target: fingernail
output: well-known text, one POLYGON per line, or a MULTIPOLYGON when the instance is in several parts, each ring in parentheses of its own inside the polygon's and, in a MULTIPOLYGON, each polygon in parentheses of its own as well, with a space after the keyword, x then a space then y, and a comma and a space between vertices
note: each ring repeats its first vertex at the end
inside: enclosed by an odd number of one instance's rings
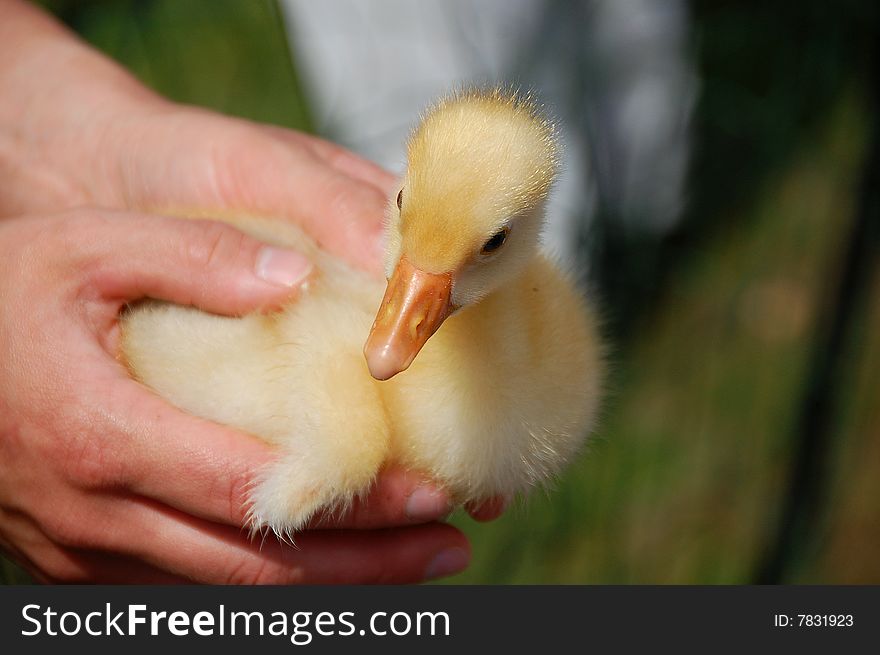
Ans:
POLYGON ((255 271, 256 275, 266 282, 280 286, 291 287, 295 286, 304 280, 312 270, 313 264, 307 259, 294 251, 270 246, 263 246, 257 257, 255 271))
POLYGON ((444 517, 451 511, 451 503, 445 492, 430 485, 424 485, 417 488, 408 498, 405 511, 408 518, 418 521, 429 521, 444 517))
POLYGON ((430 580, 448 576, 461 572, 466 568, 469 562, 469 554, 464 550, 458 547, 454 547, 443 551, 436 555, 427 568, 425 572, 425 579, 430 580))

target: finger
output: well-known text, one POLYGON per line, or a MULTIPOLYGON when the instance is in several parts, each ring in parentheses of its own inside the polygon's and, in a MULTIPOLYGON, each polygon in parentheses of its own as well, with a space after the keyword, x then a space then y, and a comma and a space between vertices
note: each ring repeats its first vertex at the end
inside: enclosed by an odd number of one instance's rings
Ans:
POLYGON ((383 223, 388 196, 374 186, 353 179, 316 160, 314 156, 306 157, 301 155, 287 159, 286 165, 263 171, 259 180, 252 179, 257 169, 252 167, 241 184, 252 192, 244 206, 254 207, 262 213, 289 217, 302 227, 320 246, 366 270, 377 274, 381 272, 385 246, 383 223))
POLYGON ((278 305, 291 296, 307 278, 312 269, 311 263, 296 252, 266 245, 227 225, 213 221, 177 219, 155 216, 90 212, 90 228, 103 235, 101 240, 92 242, 86 254, 92 273, 87 281, 102 297, 122 303, 142 297, 157 298, 222 314, 242 314, 259 308, 278 305))
POLYGON ((445 519, 453 509, 449 495, 440 487, 428 481, 424 476, 398 468, 382 470, 367 496, 355 500, 352 507, 343 513, 322 517, 314 521, 311 526, 316 529, 371 529, 425 523, 445 519))
POLYGON ((505 496, 496 496, 496 497, 477 503, 470 503, 465 507, 469 514, 476 520, 482 522, 486 522, 494 520, 500 517, 504 512, 510 501, 505 496))
POLYGON ((338 155, 336 165, 329 165, 324 156, 326 148, 302 147, 295 138, 274 136, 263 130, 248 130, 240 142, 233 139, 227 142, 214 165, 219 171, 219 209, 230 207, 263 215, 285 217, 294 221, 325 249, 377 275, 381 273, 384 250, 384 216, 389 195, 385 187, 386 181, 368 171, 369 167, 344 155, 338 155), (380 179, 381 187, 374 184, 376 178, 380 179), (361 181, 365 175, 371 182, 361 181))
POLYGON ((54 542, 34 520, 20 512, 0 510, 4 532, 12 542, 0 539, 5 550, 12 553, 15 560, 37 581, 46 583, 133 584, 181 584, 191 582, 185 578, 174 575, 145 563, 110 553, 64 547, 54 542))
POLYGON ((105 384, 107 400, 104 410, 92 419, 91 431, 105 435, 103 442, 115 444, 113 450, 103 453, 101 488, 119 487, 158 501, 182 512, 239 529, 247 523, 247 503, 250 490, 260 471, 274 460, 276 454, 269 446, 255 437, 188 414, 172 406, 125 376, 124 371, 118 370, 110 384, 105 384))
POLYGON ((147 502, 133 501, 109 505, 101 511, 111 518, 114 529, 106 534, 107 547, 135 558, 174 575, 205 583, 224 584, 244 584, 413 583, 453 574, 464 569, 469 562, 470 550, 466 537, 454 527, 439 523, 386 530, 352 531, 308 531, 295 536, 295 547, 280 543, 271 535, 253 540, 240 530, 205 522, 147 502))
POLYGON ((377 531, 315 531, 303 534, 297 542, 302 554, 298 559, 303 583, 316 584, 393 584, 416 583, 451 576, 464 570, 470 562, 470 547, 465 536, 454 527, 443 523, 429 523, 423 525, 377 531))
POLYGON ((49 578, 49 582, 101 584, 153 585, 192 584, 192 579, 173 574, 132 558, 116 556, 108 553, 87 551, 83 552, 70 551, 66 553, 59 551, 60 557, 66 559, 69 567, 61 568, 58 574, 54 574, 49 578))
POLYGON ((315 136, 274 126, 262 126, 274 137, 298 147, 307 147, 327 164, 350 178, 364 182, 373 186, 388 197, 396 193, 397 177, 373 162, 360 156, 345 148, 333 143, 315 136))

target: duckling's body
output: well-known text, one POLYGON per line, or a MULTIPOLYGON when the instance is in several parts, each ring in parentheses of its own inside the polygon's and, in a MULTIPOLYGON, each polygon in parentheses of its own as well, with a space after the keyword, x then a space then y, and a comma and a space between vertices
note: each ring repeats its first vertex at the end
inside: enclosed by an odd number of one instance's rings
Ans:
MULTIPOLYGON (((130 311, 123 323, 123 353, 130 368, 140 380, 186 411, 255 434, 278 447, 282 457, 254 488, 252 503, 253 522, 282 531, 298 530, 319 509, 338 506, 367 491, 382 465, 393 462, 424 472, 445 484, 459 502, 514 495, 550 478, 568 461, 590 430, 599 398, 601 363, 600 349, 591 314, 572 281, 539 250, 521 251, 517 265, 464 301, 456 298, 454 284, 458 272, 481 264, 484 254, 449 261, 454 288, 435 335, 425 337, 407 362, 393 368, 390 379, 381 382, 373 376, 388 363, 374 352, 389 353, 369 344, 366 363, 363 342, 377 334, 390 343, 399 337, 383 337, 380 323, 397 310, 390 287, 371 331, 385 286, 321 251, 293 225, 265 219, 239 218, 228 222, 268 242, 307 252, 315 262, 317 272, 298 298, 277 314, 225 318, 170 304, 150 303, 130 311)), ((408 257, 407 237, 390 219, 389 270, 408 257)), ((520 209, 520 214, 543 212, 543 198, 520 209)))

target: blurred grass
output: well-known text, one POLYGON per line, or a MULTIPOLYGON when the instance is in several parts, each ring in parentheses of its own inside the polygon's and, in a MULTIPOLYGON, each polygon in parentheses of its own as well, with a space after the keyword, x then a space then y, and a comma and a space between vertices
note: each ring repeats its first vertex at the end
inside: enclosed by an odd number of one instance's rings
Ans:
POLYGON ((297 129, 309 130, 311 125, 307 103, 301 91, 299 79, 293 66, 279 9, 273 0, 213 0, 209 2, 169 0, 57 0, 42 3, 94 46, 121 63, 146 84, 166 96, 180 102, 196 104, 237 116, 297 129))
MULTIPOLYGON (((548 495, 537 493, 496 522, 484 526, 458 516, 456 520, 475 545, 473 566, 451 583, 748 583, 776 523, 791 454, 790 439, 815 324, 833 265, 852 215, 867 120, 863 90, 853 84, 798 142, 795 153, 776 168, 764 167, 751 201, 727 203, 722 180, 709 211, 720 213, 719 230, 685 254, 651 303, 652 311, 634 324, 627 348, 611 356, 610 394, 598 432, 587 452, 548 495)), ((303 129, 310 128, 309 115, 273 3, 262 0, 205 2, 46 2, 87 39, 126 66, 149 85, 168 96, 243 117, 303 129)), ((880 561, 875 557, 880 538, 880 273, 875 278, 871 306, 858 321, 839 395, 845 401, 836 424, 833 486, 818 541, 804 546, 791 581, 818 583, 880 582, 880 561)), ((725 148, 703 145, 703 157, 712 159, 714 170, 724 170, 725 148)), ((7 583, 24 580, 16 568, 0 560, 0 574, 7 583)), ((748 174, 740 158, 728 176, 748 174)))
POLYGON ((29 575, 17 565, 0 555, 0 584, 9 585, 30 584, 32 581, 29 575))
POLYGON ((831 579, 842 584, 880 584, 880 565, 877 556, 880 541, 880 447, 880 341, 880 268, 877 269, 871 286, 870 295, 874 300, 859 329, 862 338, 849 349, 850 373, 856 381, 836 436, 843 442, 842 452, 836 463, 831 505, 835 509, 826 519, 825 535, 815 554, 815 567, 806 568, 798 577, 797 582, 831 579))

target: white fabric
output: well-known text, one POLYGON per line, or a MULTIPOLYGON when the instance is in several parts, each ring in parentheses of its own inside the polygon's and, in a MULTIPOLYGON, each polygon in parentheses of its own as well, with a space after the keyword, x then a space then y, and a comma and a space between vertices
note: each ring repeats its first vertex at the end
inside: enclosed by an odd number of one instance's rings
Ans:
POLYGON ((688 153, 687 125, 695 89, 685 50, 687 17, 682 0, 590 0, 568 4, 575 9, 544 12, 549 3, 529 0, 282 0, 292 50, 312 105, 318 132, 399 173, 404 166, 404 139, 428 104, 459 85, 513 82, 534 89, 560 122, 564 147, 563 172, 549 206, 548 245, 562 255, 573 255, 575 227, 592 216, 600 189, 605 203, 636 228, 662 232, 673 225, 680 211, 688 153))

